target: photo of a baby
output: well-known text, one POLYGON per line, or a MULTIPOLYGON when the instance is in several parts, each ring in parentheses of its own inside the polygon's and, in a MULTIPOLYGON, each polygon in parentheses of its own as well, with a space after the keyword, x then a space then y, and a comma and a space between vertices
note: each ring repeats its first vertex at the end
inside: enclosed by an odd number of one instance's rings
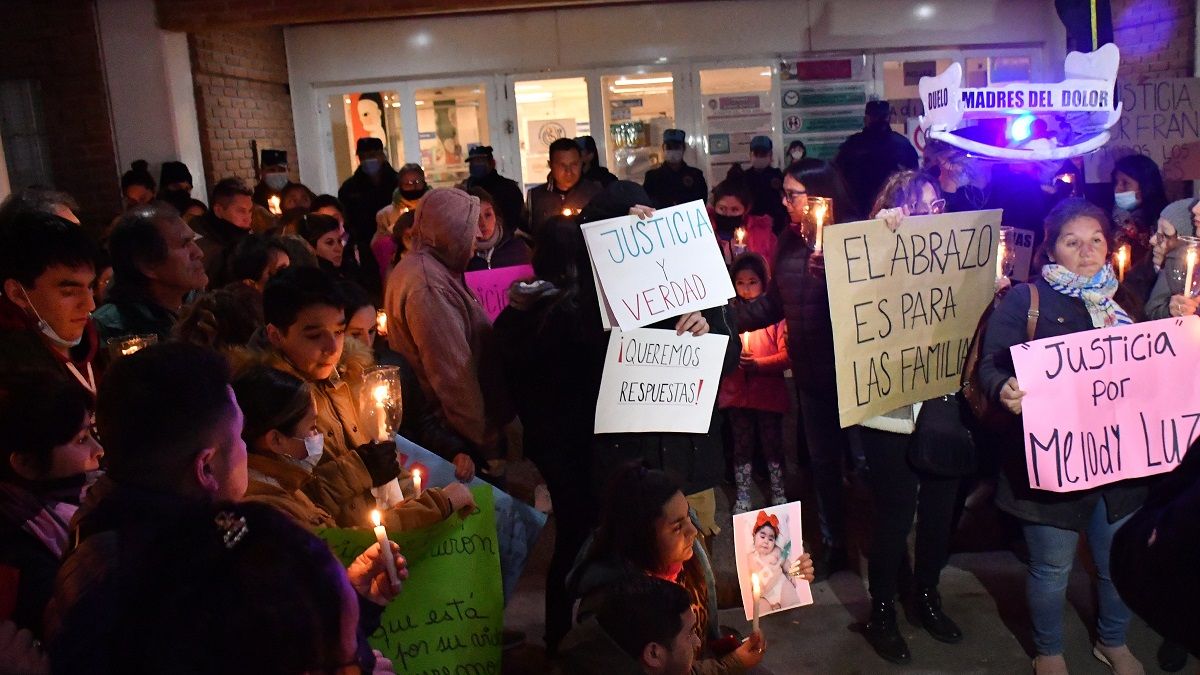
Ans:
POLYGON ((736 563, 747 621, 751 619, 755 601, 760 616, 813 603, 809 583, 798 575, 799 558, 803 552, 799 501, 741 514, 734 515, 734 536, 736 563), (753 575, 758 579, 759 595, 754 598, 753 575))

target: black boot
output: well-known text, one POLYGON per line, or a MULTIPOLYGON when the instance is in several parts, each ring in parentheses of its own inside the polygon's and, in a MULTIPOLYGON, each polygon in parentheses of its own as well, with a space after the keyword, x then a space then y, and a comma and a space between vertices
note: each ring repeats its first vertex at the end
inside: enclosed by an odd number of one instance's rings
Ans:
POLYGON ((898 664, 906 664, 912 659, 906 643, 899 631, 894 603, 890 601, 873 600, 870 619, 865 628, 864 634, 868 641, 879 656, 890 662, 898 664))
POLYGON ((952 644, 960 642, 963 637, 961 630, 942 610, 940 595, 935 587, 918 589, 916 600, 916 611, 922 625, 934 639, 946 643, 952 644))

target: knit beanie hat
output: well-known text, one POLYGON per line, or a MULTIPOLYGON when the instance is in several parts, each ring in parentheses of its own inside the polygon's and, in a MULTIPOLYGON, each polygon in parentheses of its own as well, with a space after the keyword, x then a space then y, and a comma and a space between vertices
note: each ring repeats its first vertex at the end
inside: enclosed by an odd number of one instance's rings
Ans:
POLYGON ((1160 218, 1167 220, 1176 230, 1180 236, 1195 236, 1195 228, 1191 209, 1196 202, 1195 198, 1187 198, 1170 203, 1161 211, 1160 218))

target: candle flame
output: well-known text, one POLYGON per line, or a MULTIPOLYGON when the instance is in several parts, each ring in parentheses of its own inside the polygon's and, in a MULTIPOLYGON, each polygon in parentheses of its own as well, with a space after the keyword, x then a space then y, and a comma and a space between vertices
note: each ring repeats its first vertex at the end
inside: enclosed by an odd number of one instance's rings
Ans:
POLYGON ((563 217, 564 216, 569 217, 573 215, 572 209, 568 208, 564 208, 562 212, 563 217))
POLYGON ((380 335, 387 335, 387 314, 382 310, 378 310, 376 315, 377 331, 380 335))
POLYGON ((137 345, 132 345, 121 350, 122 355, 127 356, 137 352, 141 348, 137 345))
POLYGON ((746 235, 746 231, 744 227, 737 227, 734 232, 736 244, 740 245, 744 244, 745 239, 746 235))
POLYGON ((388 396, 388 386, 385 384, 379 384, 372 391, 372 395, 377 404, 382 405, 386 400, 388 396))
POLYGON ((274 215, 282 215, 281 204, 281 200, 279 196, 272 196, 268 198, 268 207, 270 212, 274 215))
POLYGON ((760 580, 758 575, 756 572, 752 574, 751 580, 752 582, 752 591, 753 595, 756 599, 761 597, 761 591, 760 580))
POLYGON ((371 511, 371 518, 375 527, 377 527, 381 525, 382 516, 380 511, 376 509, 371 511))
POLYGON ((814 206, 814 215, 818 226, 822 226, 826 215, 828 207, 827 203, 823 199, 814 206))

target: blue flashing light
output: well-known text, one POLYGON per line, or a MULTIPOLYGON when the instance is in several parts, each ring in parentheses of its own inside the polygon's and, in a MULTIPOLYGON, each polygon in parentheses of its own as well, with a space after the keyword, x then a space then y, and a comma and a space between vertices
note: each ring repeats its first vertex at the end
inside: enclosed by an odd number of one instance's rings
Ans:
POLYGON ((1032 126, 1036 118, 1033 114, 1023 113, 1013 121, 1008 130, 1008 136, 1011 141, 1018 143, 1028 140, 1032 135, 1032 126))

